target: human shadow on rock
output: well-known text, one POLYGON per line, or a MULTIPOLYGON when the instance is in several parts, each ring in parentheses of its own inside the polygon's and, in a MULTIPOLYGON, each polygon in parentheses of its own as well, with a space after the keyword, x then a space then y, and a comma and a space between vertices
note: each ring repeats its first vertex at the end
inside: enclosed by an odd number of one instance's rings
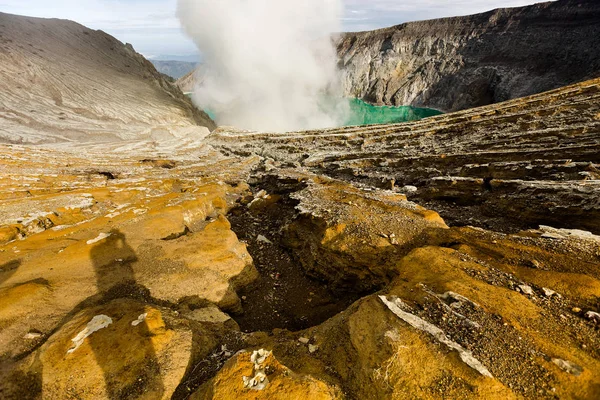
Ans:
MULTIPOLYGON (((160 369, 155 350, 152 343, 153 334, 145 319, 136 325, 131 324, 130 328, 137 331, 135 336, 136 340, 122 340, 117 343, 114 335, 91 334, 88 339, 98 364, 103 371, 108 395, 110 399, 127 398, 136 398, 150 391, 158 398, 162 397, 164 389, 160 376, 160 369), (124 354, 135 354, 140 356, 135 359, 143 360, 143 365, 139 374, 135 380, 124 383, 118 367, 123 362, 124 354)), ((109 298, 137 297, 131 290, 138 287, 132 265, 138 259, 133 249, 127 242, 125 235, 119 230, 112 230, 110 235, 92 248, 90 255, 94 268, 98 293, 103 296, 109 298)), ((112 319, 114 324, 126 315, 107 315, 112 319)), ((139 312, 144 312, 142 307, 139 312)), ((105 329, 111 329, 110 325, 105 329)), ((128 365, 124 368, 133 367, 128 365)))

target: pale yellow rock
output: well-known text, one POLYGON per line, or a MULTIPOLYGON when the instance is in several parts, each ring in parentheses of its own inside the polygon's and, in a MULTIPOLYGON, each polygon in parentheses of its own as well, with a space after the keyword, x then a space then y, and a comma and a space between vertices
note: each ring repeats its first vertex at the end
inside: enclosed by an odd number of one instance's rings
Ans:
POLYGON ((323 400, 340 400, 344 398, 340 389, 309 375, 297 374, 280 363, 273 354, 268 355, 265 360, 260 366, 266 378, 264 388, 260 390, 244 387, 244 377, 248 378, 254 376, 256 371, 255 363, 251 362, 251 352, 243 352, 230 359, 215 377, 206 383, 195 393, 191 396, 192 400, 230 399, 257 400, 261 399, 268 400, 308 399, 323 400))

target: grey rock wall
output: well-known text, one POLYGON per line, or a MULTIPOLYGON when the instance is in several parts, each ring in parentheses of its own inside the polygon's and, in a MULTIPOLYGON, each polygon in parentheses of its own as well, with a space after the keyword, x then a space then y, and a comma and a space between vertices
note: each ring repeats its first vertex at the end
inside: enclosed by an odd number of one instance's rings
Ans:
POLYGON ((565 0, 512 9, 500 9, 477 15, 408 23, 376 31, 344 34, 338 40, 337 47, 346 95, 363 99, 371 103, 382 105, 409 105, 433 108, 449 112, 503 101, 538 93, 600 76, 600 2, 588 0, 565 0))

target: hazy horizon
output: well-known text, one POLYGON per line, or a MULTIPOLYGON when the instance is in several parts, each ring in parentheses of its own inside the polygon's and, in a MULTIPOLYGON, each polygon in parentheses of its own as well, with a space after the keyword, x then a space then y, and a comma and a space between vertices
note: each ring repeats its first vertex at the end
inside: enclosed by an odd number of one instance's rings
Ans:
MULTIPOLYGON (((100 29, 114 36, 124 42, 131 43, 137 51, 151 58, 169 55, 176 59, 185 59, 191 61, 198 56, 195 44, 186 37, 175 14, 177 0, 60 0, 50 3, 40 0, 30 0, 25 3, 21 0, 0 0, 0 12, 39 17, 69 19, 94 29, 100 29)), ((433 0, 426 0, 416 3, 401 2, 392 0, 345 0, 341 22, 343 31, 359 31, 376 29, 412 21, 472 14, 488 11, 497 8, 524 6, 541 2, 529 0, 457 0, 453 1, 433 0)))

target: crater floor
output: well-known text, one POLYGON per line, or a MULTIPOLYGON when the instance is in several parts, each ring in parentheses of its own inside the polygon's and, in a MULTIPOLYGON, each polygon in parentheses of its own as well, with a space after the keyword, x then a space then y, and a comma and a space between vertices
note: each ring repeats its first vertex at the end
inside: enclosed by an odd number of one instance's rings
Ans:
POLYGON ((477 398, 593 399, 600 397, 600 195, 600 79, 527 98, 404 124, 346 128, 274 135, 221 129, 204 139, 167 142, 145 141, 46 146, 0 145, 0 398, 37 398, 276 399, 303 398, 328 399, 477 398))

